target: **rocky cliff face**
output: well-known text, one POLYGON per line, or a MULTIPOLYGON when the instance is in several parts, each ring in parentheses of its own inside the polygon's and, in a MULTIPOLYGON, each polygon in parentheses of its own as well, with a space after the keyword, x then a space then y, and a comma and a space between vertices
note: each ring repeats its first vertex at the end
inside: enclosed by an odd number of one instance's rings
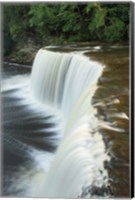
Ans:
POLYGON ((4 61, 8 61, 16 63, 25 64, 32 64, 33 61, 36 53, 37 53, 38 49, 40 49, 43 45, 38 44, 35 40, 31 38, 27 38, 26 40, 24 39, 19 42, 13 50, 11 54, 7 56, 6 55, 3 59, 4 61))

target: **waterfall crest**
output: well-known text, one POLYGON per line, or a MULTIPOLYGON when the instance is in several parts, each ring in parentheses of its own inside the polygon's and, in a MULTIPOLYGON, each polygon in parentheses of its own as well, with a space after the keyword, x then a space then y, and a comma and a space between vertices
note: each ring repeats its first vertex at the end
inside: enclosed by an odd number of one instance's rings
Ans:
POLYGON ((103 67, 96 62, 90 61, 88 57, 73 54, 71 53, 58 53, 45 50, 41 49, 37 54, 34 62, 33 67, 31 79, 33 91, 37 99, 42 102, 55 107, 61 110, 65 118, 68 118, 71 113, 79 102, 81 98, 85 98, 81 103, 86 104, 88 103, 88 108, 91 103, 92 96, 93 96, 96 89, 97 80, 102 75, 103 67), (88 99, 87 103, 85 99, 88 99), (88 91, 87 93, 86 95, 86 91, 88 91))
MULTIPOLYGON (((69 198, 75 198, 82 194, 84 189, 88 187, 92 189, 92 187, 101 187, 107 184, 107 172, 104 168, 104 161, 109 159, 107 154, 105 151, 105 145, 98 129, 98 120, 95 116, 97 112, 92 105, 92 98, 97 88, 97 84, 98 78, 102 75, 103 67, 99 63, 91 61, 86 57, 70 53, 56 53, 41 49, 37 54, 34 61, 31 78, 31 85, 34 96, 41 103, 58 109, 62 114, 65 124, 63 131, 63 138, 57 151, 48 173, 41 187, 36 195, 42 197, 69 198)), ((90 197, 90 191, 85 195, 90 197)))

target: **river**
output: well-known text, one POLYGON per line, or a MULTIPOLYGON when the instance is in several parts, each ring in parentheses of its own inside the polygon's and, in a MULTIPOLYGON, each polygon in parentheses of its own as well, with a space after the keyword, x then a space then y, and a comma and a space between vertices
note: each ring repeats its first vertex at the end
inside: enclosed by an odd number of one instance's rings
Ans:
POLYGON ((111 186, 113 190, 114 196, 119 197, 128 197, 130 193, 130 178, 129 173, 130 167, 129 163, 130 161, 129 140, 130 136, 129 127, 129 121, 130 117, 129 112, 129 85, 130 78, 129 80, 130 75, 129 74, 130 70, 129 57, 129 48, 124 46, 114 46, 110 47, 104 47, 102 51, 96 52, 92 52, 87 54, 91 59, 96 60, 102 63, 106 66, 102 77, 99 83, 100 87, 95 96, 95 101, 102 101, 104 104, 101 106, 99 106, 99 111, 105 120, 112 122, 110 123, 115 123, 115 127, 122 129, 118 131, 106 130, 102 130, 102 134, 103 134, 106 141, 106 146, 111 141, 111 148, 110 152, 111 156, 111 161, 107 167, 109 171, 110 181, 111 186), (121 117, 118 117, 117 114, 121 114, 121 117), (109 102, 115 102, 112 104, 109 102))
MULTIPOLYGON (((110 125, 100 128, 100 131, 104 139, 104 142, 106 146, 106 150, 111 158, 109 162, 104 163, 105 167, 108 171, 109 177, 110 192, 112 196, 117 197, 130 197, 130 178, 129 174, 130 170, 130 161, 129 140, 130 136, 129 125, 130 114, 129 109, 129 90, 130 92, 129 83, 129 75, 130 71, 129 56, 129 47, 125 45, 115 45, 109 46, 105 45, 97 46, 91 46, 84 44, 80 45, 67 46, 61 47, 62 46, 50 47, 46 48, 53 51, 68 52, 72 52, 77 53, 84 54, 90 58, 90 60, 97 61, 105 66, 103 74, 100 78, 98 84, 98 88, 95 95, 93 99, 93 104, 98 110, 98 116, 99 121, 104 122, 110 125)), ((2 69, 2 79, 8 78, 11 76, 22 74, 30 74, 32 68, 27 68, 19 66, 10 65, 6 64, 2 69)))

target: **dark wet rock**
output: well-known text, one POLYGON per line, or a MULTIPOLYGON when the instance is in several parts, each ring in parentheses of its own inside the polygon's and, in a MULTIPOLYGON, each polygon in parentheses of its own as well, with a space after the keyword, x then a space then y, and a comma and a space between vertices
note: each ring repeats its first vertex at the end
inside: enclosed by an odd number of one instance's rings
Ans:
POLYGON ((16 63, 25 64, 30 64, 30 66, 33 62, 35 56, 37 52, 41 47, 41 45, 39 44, 31 38, 27 38, 24 42, 24 40, 19 42, 16 47, 12 52, 12 53, 4 58, 5 61, 16 63))

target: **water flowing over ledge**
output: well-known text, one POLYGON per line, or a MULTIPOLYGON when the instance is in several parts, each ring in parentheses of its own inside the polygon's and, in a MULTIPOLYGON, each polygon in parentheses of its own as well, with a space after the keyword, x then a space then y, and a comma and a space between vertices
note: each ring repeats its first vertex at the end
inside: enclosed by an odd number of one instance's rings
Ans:
POLYGON ((101 136, 98 132, 98 122, 95 116, 96 112, 92 105, 92 98, 96 90, 98 78, 101 76, 103 69, 97 62, 91 62, 87 57, 70 54, 66 54, 50 52, 45 50, 40 50, 35 59, 32 74, 32 87, 36 98, 40 101, 60 109, 66 122, 63 132, 63 139, 57 152, 51 168, 45 181, 43 196, 52 197, 77 197, 83 190, 82 188, 93 184, 98 187, 101 187, 107 174, 104 169, 103 163, 107 158, 103 141, 101 136), (101 171, 105 172, 101 175, 101 171), (64 185, 62 184, 64 179, 64 185), (51 190, 49 188, 51 184, 51 190))
MULTIPOLYGON (((48 155, 45 148, 43 151, 37 150, 27 142, 27 139, 20 142, 26 143, 32 147, 27 151, 31 157, 38 164, 31 166, 35 169, 29 170, 33 173, 32 183, 28 183, 30 180, 22 181, 21 186, 16 185, 16 191, 22 187, 27 188, 21 196, 40 197, 68 198, 87 197, 93 197, 97 195, 92 193, 92 188, 98 187, 96 188, 106 187, 108 183, 108 176, 107 171, 104 167, 104 162, 109 160, 105 147, 102 136, 99 131, 99 122, 97 116, 97 111, 92 104, 92 98, 97 88, 98 78, 102 75, 103 67, 99 63, 91 61, 86 56, 69 53, 56 53, 42 49, 37 52, 34 62, 31 77, 22 77, 22 81, 19 83, 15 82, 16 77, 13 84, 8 83, 6 89, 3 89, 3 94, 12 90, 12 96, 20 98, 22 100, 18 102, 19 109, 21 106, 22 114, 26 108, 31 114, 21 116, 19 120, 24 123, 24 133, 28 132, 28 122, 31 125, 30 129, 31 139, 35 138, 35 131, 32 126, 37 125, 36 137, 38 138, 38 133, 43 135, 47 134, 47 136, 42 144, 46 145, 50 143, 58 147, 55 153, 48 155), (60 136, 60 142, 57 146, 57 136, 60 136), (55 130, 53 123, 57 121, 55 130), (45 126, 49 121, 49 129, 45 126), (50 163, 45 167, 45 162, 50 163), (41 176, 41 173, 43 178, 37 178, 41 176), (44 116, 52 116, 49 118, 44 116), (38 186, 38 190, 34 189, 38 186), (38 179, 38 183, 35 181, 38 179)), ((23 171, 22 180, 25 177, 23 171)), ((22 179, 19 177, 18 181, 22 179)))

